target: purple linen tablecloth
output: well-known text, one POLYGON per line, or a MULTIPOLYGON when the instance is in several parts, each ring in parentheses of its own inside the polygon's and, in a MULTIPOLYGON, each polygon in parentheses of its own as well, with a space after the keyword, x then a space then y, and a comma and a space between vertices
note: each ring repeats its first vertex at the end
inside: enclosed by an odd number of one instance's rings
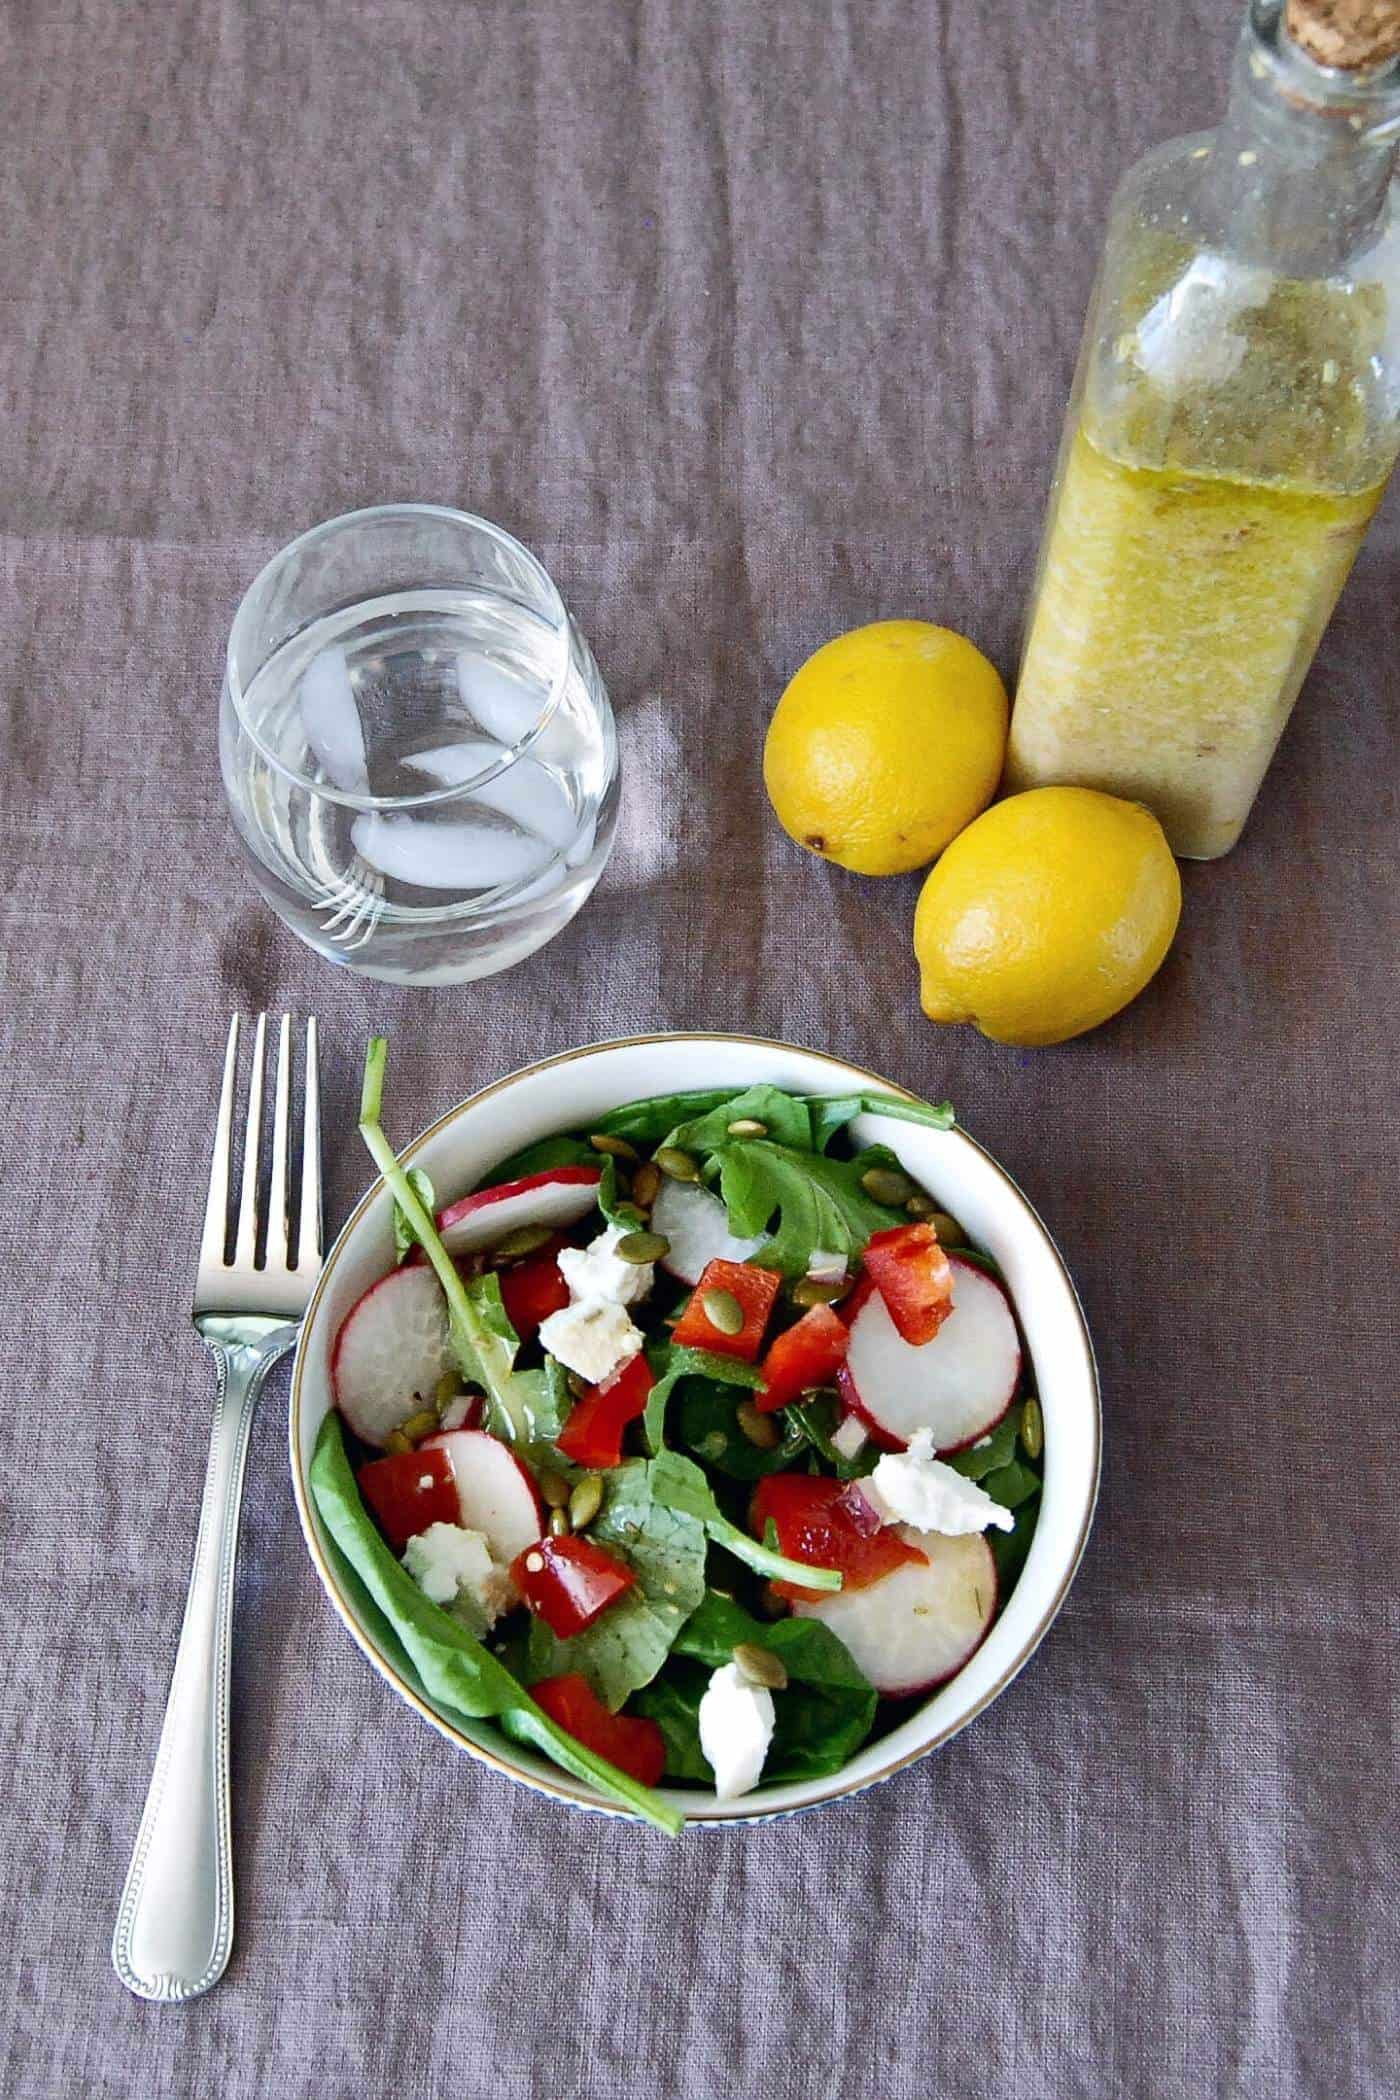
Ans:
POLYGON ((337 8, 301 0, 14 0, 0 12, 0 728, 2 1457, 0 2085, 9 2100, 365 2100, 365 2096, 922 2100, 1381 2100, 1398 2088, 1395 953, 1400 932, 1400 508, 1384 507, 1245 842, 1226 863, 1187 871, 1183 932, 1162 976, 1118 1024, 1061 1050, 1019 1054, 921 1020, 908 939, 917 879, 861 882, 798 854, 769 819, 758 771, 763 722, 788 673, 824 637, 871 617, 918 613, 965 628, 1008 672, 1078 331, 1113 180, 1152 139, 1215 121, 1236 25, 1231 2, 783 0, 366 0, 337 8), (213 1085, 229 1009, 317 1010, 326 1028, 332 1217, 368 1178, 350 1118, 365 1033, 393 1034, 392 1125, 399 1136, 534 1055, 623 1031, 732 1026, 827 1047, 955 1103, 1045 1212, 1080 1284, 1102 1357, 1108 1458, 1098 1525, 1079 1584, 1035 1665, 970 1732, 893 1783, 814 1818, 679 1842, 560 1812, 453 1754, 361 1662, 319 1591, 294 1521, 279 1380, 256 1426, 239 1573, 233 1707, 239 1941, 222 1987, 183 2011, 134 2003, 112 1977, 107 1940, 154 1749, 187 1574, 211 1387, 186 1319, 213 1085), (338 510, 392 496, 466 504, 536 545, 592 638, 617 702, 628 784, 620 847, 595 900, 555 946, 497 982, 427 995, 361 983, 320 966, 255 901, 224 818, 213 744, 221 643, 244 582, 290 533, 338 510))

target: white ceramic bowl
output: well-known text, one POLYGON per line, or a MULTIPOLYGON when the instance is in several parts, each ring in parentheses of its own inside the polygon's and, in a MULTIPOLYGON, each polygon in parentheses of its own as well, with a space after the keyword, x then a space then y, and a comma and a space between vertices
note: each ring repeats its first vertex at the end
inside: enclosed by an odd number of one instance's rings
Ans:
MULTIPOLYGON (((689 1820, 711 1824, 762 1820, 847 1796, 891 1775, 952 1737, 1004 1689, 1032 1654, 1064 1600, 1085 1546, 1097 1493, 1102 1425, 1092 1346, 1073 1285, 1046 1229, 1008 1174, 961 1128, 942 1132, 866 1113, 851 1128, 859 1143, 882 1141, 1002 1266, 1027 1344, 1045 1420, 1044 1489, 1030 1554, 1012 1596, 984 1644, 960 1673, 893 1731, 868 1744, 838 1774, 809 1783, 782 1785, 727 1804, 699 1788, 666 1789, 689 1820)), ((726 1035, 677 1034, 603 1044, 548 1059, 495 1083, 443 1116, 408 1147, 403 1157, 427 1170, 442 1201, 472 1189, 499 1161, 547 1133, 587 1127, 607 1110, 642 1096, 769 1081, 798 1094, 901 1090, 876 1075, 819 1053, 766 1040, 726 1035)), ((355 1208, 331 1251, 305 1320, 294 1369, 290 1413, 291 1462, 297 1505, 311 1557, 334 1606, 371 1662, 404 1698, 455 1744, 517 1781, 572 1805, 622 1814, 547 1761, 510 1742, 488 1722, 465 1725, 447 1717, 379 1646, 337 1578, 307 1486, 307 1470, 330 1399, 329 1362, 332 1340, 349 1307, 393 1262, 390 1198, 378 1181, 355 1208)), ((390 1115, 401 1122, 404 1103, 395 1099, 390 1065, 390 1115)))

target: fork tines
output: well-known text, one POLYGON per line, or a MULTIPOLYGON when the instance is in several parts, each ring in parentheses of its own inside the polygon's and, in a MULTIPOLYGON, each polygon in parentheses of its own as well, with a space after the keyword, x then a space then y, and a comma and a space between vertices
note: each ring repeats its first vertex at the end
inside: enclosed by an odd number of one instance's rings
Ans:
POLYGON ((234 1175, 235 1105, 242 1024, 239 1015, 233 1016, 228 1036, 199 1262, 195 1310, 234 1308, 248 1312, 302 1310, 320 1269, 322 1235, 317 1024, 313 1016, 306 1023, 301 1089, 299 1176, 295 1171, 292 1137, 294 1062, 291 1015, 284 1014, 278 1023, 270 1148, 264 1144, 267 1018, 264 1012, 253 1027, 246 1114, 241 1129, 241 1168, 236 1212, 231 1222, 229 1198, 234 1175), (294 1207, 293 1180, 299 1183, 294 1207))

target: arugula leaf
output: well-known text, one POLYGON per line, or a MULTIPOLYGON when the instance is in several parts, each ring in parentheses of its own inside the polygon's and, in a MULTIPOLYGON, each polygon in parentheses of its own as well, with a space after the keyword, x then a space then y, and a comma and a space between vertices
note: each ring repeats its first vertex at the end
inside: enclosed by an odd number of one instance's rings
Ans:
POLYGON ((634 1701, 634 1709, 659 1722, 666 1740, 668 1777, 709 1782, 713 1776, 699 1746, 698 1707, 711 1671, 729 1662, 735 1645, 751 1643, 778 1655, 788 1672, 788 1688, 774 1694, 775 1732, 763 1773, 764 1783, 811 1779, 839 1771, 865 1740, 875 1717, 877 1696, 840 1639, 818 1621, 793 1617, 765 1624, 723 1594, 711 1589, 678 1636, 673 1658, 662 1678, 634 1701))
POLYGON ((573 1135, 557 1134, 540 1139, 516 1152, 493 1169, 489 1179, 478 1186, 488 1187, 515 1180, 556 1167, 578 1165, 599 1165, 599 1155, 585 1140, 573 1135))
POLYGON ((662 1352, 649 1352, 653 1370, 659 1372, 648 1398, 643 1417, 643 1428, 648 1449, 655 1455, 664 1448, 666 1406, 671 1393, 684 1378, 701 1377, 722 1383, 757 1389, 764 1383, 758 1367, 740 1360, 670 1343, 662 1352))
POLYGON ((833 1250, 850 1260, 861 1252, 874 1232, 907 1221, 903 1212, 875 1202, 861 1186, 861 1177, 873 1167, 895 1163, 886 1147, 870 1148, 853 1159, 843 1160, 791 1149, 768 1140, 728 1141, 713 1151, 732 1232, 741 1239, 771 1234, 753 1257, 757 1265, 778 1269, 790 1278, 804 1275, 815 1249, 833 1250))
MULTIPOLYGON (((396 1201, 393 1212, 393 1221, 396 1261, 401 1264, 419 1243, 418 1236, 408 1218, 396 1201)), ((435 1198, 432 1182, 423 1170, 415 1167, 406 1170, 408 1180, 424 1209, 431 1215, 435 1210, 435 1198)))
POLYGON ((812 1149, 812 1121, 807 1102, 765 1082, 727 1097, 705 1114, 677 1124, 667 1135, 664 1143, 697 1154, 709 1154, 723 1145, 755 1141, 731 1138, 728 1125, 738 1119, 752 1119, 765 1123, 770 1140, 806 1152, 812 1149))
POLYGON ((1014 1510, 1039 1492, 1042 1484, 1039 1476, 1024 1464, 1014 1461, 985 1475, 981 1483, 985 1492, 1003 1507, 1014 1510))
POLYGON ((813 1399, 789 1403, 784 1412, 805 1439, 842 1480, 866 1477, 873 1469, 882 1453, 872 1440, 868 1440, 854 1458, 845 1457, 834 1445, 832 1437, 841 1417, 841 1408, 833 1395, 823 1394, 813 1399))
POLYGON ((787 1559, 770 1544, 757 1541, 726 1519, 700 1466, 669 1449, 650 1461, 655 1493, 673 1508, 687 1513, 702 1523, 711 1541, 767 1579, 792 1581, 816 1590, 837 1591, 843 1586, 839 1572, 787 1559))
POLYGON ((809 1097, 814 1147, 824 1153, 832 1138, 859 1113, 870 1112, 940 1130, 952 1128, 957 1120, 952 1105, 946 1101, 936 1104, 889 1095, 876 1091, 860 1091, 849 1095, 825 1097, 809 1097))
POLYGON ((1031 1499, 1021 1503, 1015 1514, 1014 1528, 1010 1533, 993 1529, 988 1535, 997 1570, 1001 1604, 1003 1608, 1019 1576, 1029 1551, 1038 1514, 1038 1499, 1031 1499))
POLYGON ((515 1447, 535 1468, 548 1467, 571 1478, 577 1470, 557 1451, 557 1439, 575 1402, 568 1388, 566 1369, 553 1358, 546 1356, 543 1368, 514 1373, 510 1387, 515 1412, 521 1420, 522 1432, 515 1447))
POLYGON ((659 1145, 679 1122, 700 1116, 737 1097, 734 1089, 686 1091, 649 1097, 617 1107, 604 1115, 594 1127, 598 1132, 624 1137, 637 1146, 648 1147, 659 1145))
POLYGON ((450 1341, 462 1375, 486 1390, 490 1427, 513 1442, 524 1433, 525 1424, 511 1387, 511 1373, 519 1343, 501 1302, 499 1280, 490 1274, 465 1282, 443 1245, 432 1216, 389 1143, 381 1124, 382 1091, 388 1050, 387 1038, 371 1038, 366 1055, 359 1124, 360 1133, 397 1205, 433 1267, 447 1299, 450 1341))
POLYGON ((547 1717, 505 1667, 457 1621, 431 1603, 385 1545, 362 1503, 347 1456, 338 1416, 332 1410, 322 1425, 307 1478, 319 1515, 338 1552, 375 1608, 374 1631, 386 1623, 393 1636, 389 1651, 402 1659, 428 1698, 455 1719, 497 1721, 508 1734, 542 1752, 563 1769, 619 1805, 672 1835, 680 1831, 684 1819, 656 1794, 593 1753, 547 1717))
POLYGON ((986 1475, 1009 1465, 1016 1456, 1021 1408, 1013 1405, 1007 1412, 985 1442, 948 1457, 945 1462, 966 1478, 980 1482, 986 1475))
POLYGON ((790 1465, 804 1450, 807 1440, 800 1427, 781 1416, 775 1418, 776 1427, 785 1432, 771 1450, 754 1445, 739 1427, 736 1415, 742 1393, 733 1386, 697 1376, 685 1380, 671 1412, 674 1439, 707 1465, 732 1479, 748 1483, 790 1465))
POLYGON ((648 1222, 641 1210, 629 1200, 621 1196, 618 1186, 618 1164, 615 1158, 607 1157, 604 1162, 598 1193, 598 1205, 608 1224, 615 1224, 628 1231, 643 1229, 648 1222))
POLYGON ((604 1473, 604 1502, 589 1528, 589 1537, 617 1554, 636 1572, 637 1583, 580 1633, 561 1640, 540 1618, 532 1621, 528 1650, 530 1679, 578 1670, 607 1705, 616 1711, 633 1691, 653 1679, 669 1654, 679 1629, 704 1594, 706 1546, 702 1520, 675 1502, 657 1475, 658 1461, 630 1460, 604 1473))

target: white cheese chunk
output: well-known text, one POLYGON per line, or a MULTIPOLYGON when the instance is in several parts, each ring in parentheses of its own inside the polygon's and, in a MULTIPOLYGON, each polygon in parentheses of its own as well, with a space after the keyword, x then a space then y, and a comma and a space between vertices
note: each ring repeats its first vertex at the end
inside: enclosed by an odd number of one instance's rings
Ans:
POLYGON ((489 1628, 516 1600, 509 1574, 494 1561, 483 1533, 440 1521, 408 1540, 402 1562, 429 1600, 448 1609, 464 1607, 460 1615, 481 1629, 489 1628))
POLYGON ((905 1452, 883 1455, 870 1476, 861 1483, 861 1490, 886 1524, 907 1524, 917 1529, 952 1536, 983 1532, 989 1525, 1009 1532, 1015 1527, 1012 1513, 995 1502, 980 1486, 933 1456, 932 1433, 926 1429, 918 1431, 905 1452))
POLYGON ((774 1730, 775 1712, 771 1691, 750 1682, 732 1662, 715 1670, 700 1703, 698 1718, 701 1749, 715 1774, 715 1793, 720 1800, 733 1799, 751 1790, 758 1783, 774 1730))
POLYGON ((606 1300, 625 1306, 639 1304, 650 1292, 654 1279, 654 1265, 629 1263, 619 1258, 614 1250, 626 1233, 626 1228, 613 1224, 584 1248, 562 1248, 558 1256, 558 1266, 570 1289, 571 1296, 577 1301, 606 1300))
POLYGON ((601 1383, 637 1355, 643 1346, 643 1336, 629 1317, 625 1307, 613 1301, 602 1299, 577 1302, 549 1316, 539 1327, 541 1345, 550 1355, 593 1385, 601 1383))
POLYGON ((831 1434, 832 1448, 836 1450, 843 1459, 852 1460, 861 1452, 868 1441, 868 1432, 857 1415, 852 1414, 845 1417, 831 1434))

